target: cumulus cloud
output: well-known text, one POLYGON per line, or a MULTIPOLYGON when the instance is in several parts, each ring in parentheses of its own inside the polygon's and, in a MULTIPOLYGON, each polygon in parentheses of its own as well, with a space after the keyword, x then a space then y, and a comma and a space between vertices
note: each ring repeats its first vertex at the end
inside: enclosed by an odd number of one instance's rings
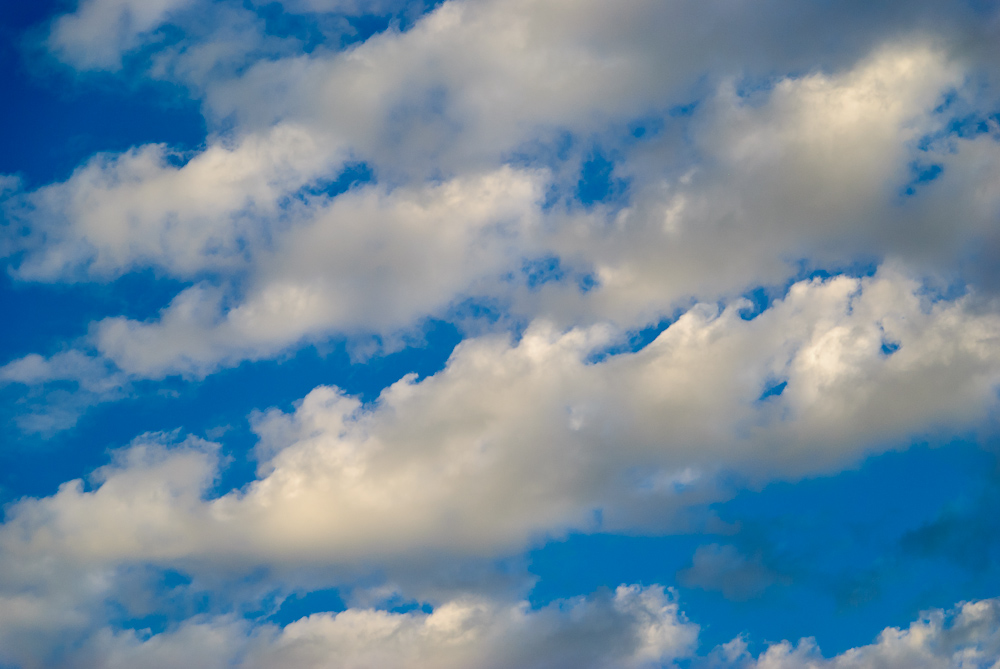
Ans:
POLYGON ((391 614, 374 610, 348 611, 335 616, 315 615, 285 627, 266 649, 251 654, 246 667, 322 667, 333 661, 339 666, 452 667, 554 667, 633 668, 662 666, 693 651, 698 629, 679 614, 677 605, 661 588, 619 587, 613 594, 558 602, 535 612, 522 602, 510 607, 477 599, 453 601, 438 607, 430 614, 391 614))
MULTIPOLYGON (((918 141, 939 130, 948 118, 933 111, 946 91, 961 84, 964 70, 948 53, 924 40, 879 49, 842 73, 787 77, 753 96, 738 95, 731 78, 688 120, 693 141, 683 152, 668 138, 634 148, 616 169, 632 184, 629 204, 621 209, 599 207, 591 213, 546 201, 546 191, 559 186, 558 170, 498 166, 441 181, 368 184, 334 197, 315 193, 315 186, 333 178, 352 155, 397 166, 406 152, 396 146, 389 164, 360 144, 365 134, 328 116, 262 126, 233 144, 217 141, 179 167, 164 146, 146 146, 122 155, 96 157, 66 182, 15 197, 7 204, 8 216, 33 232, 18 241, 25 252, 15 271, 19 278, 50 281, 77 278, 104 280, 148 265, 189 280, 214 275, 179 294, 157 321, 142 323, 114 317, 96 325, 94 345, 117 364, 138 376, 209 373, 220 366, 275 355, 290 346, 343 332, 392 334, 471 297, 498 299, 523 319, 546 318, 565 328, 608 321, 626 328, 653 322, 693 298, 727 297, 759 284, 781 284, 807 264, 830 267, 893 256, 925 272, 947 274, 970 258, 976 267, 989 268, 992 255, 970 250, 988 248, 1000 189, 994 177, 1000 147, 992 133, 925 146, 918 141), (571 271, 541 287, 523 279, 525 263, 536 257, 553 258, 571 271), (943 176, 905 196, 915 160, 938 164, 943 176)), ((385 69, 365 61, 368 50, 399 49, 419 36, 387 34, 333 60, 302 63, 304 81, 325 77, 310 68, 348 68, 335 90, 350 90, 385 69)), ((370 124, 376 116, 361 94, 326 104, 370 124)), ((452 23, 435 13, 423 23, 452 23)), ((372 128, 373 137, 387 137, 386 127, 372 128)), ((290 104, 284 92, 267 98, 290 104)), ((508 151, 520 140, 503 141, 508 151)))
POLYGON ((755 483, 834 470, 869 453, 937 433, 977 429, 995 407, 1000 364, 996 339, 1000 322, 992 312, 979 312, 971 298, 930 302, 908 278, 886 268, 871 278, 804 281, 754 320, 744 320, 742 300, 723 309, 701 304, 682 316, 642 351, 591 359, 615 339, 606 326, 562 332, 542 323, 532 325, 517 343, 493 335, 460 343, 443 371, 418 383, 410 376, 384 390, 375 405, 367 406, 331 387, 316 388, 290 414, 274 410, 257 415, 259 480, 212 501, 202 499, 218 465, 212 450, 139 444, 101 472, 103 483, 91 492, 72 482, 51 497, 21 502, 10 507, 0 546, 20 553, 89 555, 110 560, 175 560, 216 556, 250 565, 274 561, 354 564, 378 554, 386 560, 431 553, 486 556, 513 554, 538 538, 571 530, 639 531, 671 527, 676 509, 726 496, 717 476, 729 473, 755 483))
POLYGON ((956 249, 989 231, 999 191, 993 171, 977 169, 1000 156, 996 139, 987 135, 937 152, 920 151, 917 140, 937 129, 944 120, 931 112, 946 89, 959 83, 961 71, 941 53, 921 45, 879 51, 849 71, 833 76, 822 74, 783 78, 766 92, 738 95, 731 82, 723 84, 692 124, 694 157, 679 163, 672 156, 680 150, 673 141, 641 148, 622 162, 621 174, 633 178, 631 203, 608 219, 604 216, 579 217, 559 229, 554 246, 562 256, 585 258, 594 267, 599 287, 576 300, 597 316, 626 322, 645 310, 651 317, 686 295, 717 295, 754 285, 780 284, 804 262, 823 267, 891 256, 922 264, 929 271, 950 269, 956 249), (942 181, 910 198, 903 195, 914 161, 944 164, 942 181), (926 261, 934 256, 942 260, 935 267, 926 261), (666 167, 675 174, 660 177, 666 167))
POLYGON ((406 328, 430 314, 442 311, 459 295, 474 291, 477 284, 494 281, 519 257, 518 239, 537 225, 536 206, 541 197, 541 173, 504 169, 420 188, 400 188, 389 192, 378 186, 359 188, 309 209, 305 220, 292 208, 290 229, 256 257, 256 276, 245 286, 242 301, 228 307, 224 290, 201 283, 179 294, 155 322, 143 323, 115 317, 96 324, 95 342, 99 350, 129 372, 144 376, 173 372, 198 374, 213 371, 219 364, 270 356, 306 338, 318 339, 336 332, 392 331, 406 328))
POLYGON ((337 666, 345 669, 376 666, 461 668, 522 667, 652 668, 664 666, 695 651, 698 628, 681 613, 674 594, 658 587, 622 586, 615 590, 555 602, 535 610, 527 602, 493 599, 477 594, 466 594, 438 603, 431 612, 396 613, 372 608, 350 608, 338 613, 316 613, 281 627, 267 622, 257 623, 231 615, 197 615, 154 635, 150 630, 125 629, 102 622, 101 608, 87 601, 85 592, 78 601, 19 598, 5 598, 7 614, 0 616, 0 660, 28 668, 60 665, 97 668, 197 666, 201 667, 298 668, 337 666), (71 610, 56 608, 75 604, 71 610))
POLYGON ((51 185, 9 203, 8 213, 12 219, 25 223, 31 234, 21 242, 29 254, 17 268, 19 279, 48 281, 85 278, 110 279, 140 267, 156 266, 183 278, 207 271, 238 271, 246 267, 245 247, 257 249, 280 231, 280 202, 328 168, 333 160, 321 144, 321 139, 294 127, 281 125, 265 133, 247 137, 233 146, 217 142, 178 167, 176 159, 182 159, 163 145, 146 145, 120 155, 99 155, 77 170, 68 182, 51 185))
MULTIPOLYGON (((343 576, 503 559, 565 532, 658 532, 682 527, 681 511, 728 497, 734 488, 832 471, 917 438, 982 431, 996 410, 1000 367, 996 213, 1000 207, 1000 131, 992 114, 996 9, 972 2, 741 3, 687 0, 450 0, 432 8, 393 1, 297 0, 282 3, 179 0, 85 0, 51 24, 46 47, 79 71, 122 69, 180 85, 200 102, 210 130, 203 147, 186 155, 155 143, 89 158, 66 180, 26 193, 13 177, 0 176, 3 256, 15 281, 104 283, 143 268, 187 283, 165 309, 147 321, 112 316, 93 323, 83 349, 23 357, 0 367, 0 385, 25 391, 18 420, 25 430, 47 433, 73 425, 86 406, 124 397, 132 381, 178 374, 190 379, 336 336, 397 335, 480 299, 498 305, 505 317, 459 344, 443 371, 422 380, 407 375, 367 405, 332 386, 317 387, 291 409, 255 411, 257 478, 223 495, 211 492, 226 464, 216 443, 144 434, 90 477, 8 506, 0 535, 0 661, 27 666, 210 666, 657 667, 681 657, 739 667, 985 666, 1000 657, 995 600, 929 613, 905 630, 887 629, 875 643, 826 659, 811 640, 774 644, 754 658, 740 639, 694 659, 697 632, 668 590, 629 586, 536 609, 484 581, 434 598, 432 611, 393 612, 355 600, 341 613, 318 613, 282 627, 251 616, 300 581, 329 586, 343 576), (346 48, 347 16, 367 11, 409 18, 346 48), (604 156, 616 199, 579 198, 586 156, 604 156), (269 24, 266 13, 305 13, 322 39, 314 45, 269 24), (679 314, 650 344, 632 353, 623 343, 631 331, 679 314), (813 268, 835 269, 858 263, 880 268, 872 276, 800 280, 813 268), (149 580, 165 569, 181 569, 196 581, 163 594, 149 580), (737 295, 760 285, 780 296, 757 315, 737 295), (121 619, 167 615, 166 630, 133 629, 121 619), (974 119, 976 132, 955 130, 960 119, 974 119), (930 288, 946 284, 962 288, 943 297, 930 288), (360 164, 367 177, 340 181, 360 164)), ((740 600, 755 597, 778 577, 755 557, 715 544, 700 547, 680 581, 740 600)))
POLYGON ((996 599, 962 603, 951 610, 927 610, 906 629, 886 628, 872 644, 849 649, 833 657, 825 658, 812 638, 772 643, 756 657, 748 653, 746 640, 739 637, 700 656, 696 655, 699 627, 684 616, 674 594, 659 587, 621 586, 614 591, 557 601, 536 610, 527 604, 467 595, 441 602, 430 612, 397 613, 371 608, 350 608, 338 613, 316 613, 281 627, 267 623, 258 624, 232 615, 198 615, 157 633, 105 625, 81 633, 81 615, 65 609, 42 615, 37 604, 5 597, 5 614, 0 617, 0 659, 31 669, 50 666, 110 667, 168 667, 192 663, 200 667, 293 668, 336 666, 346 669, 375 666, 487 669, 495 667, 579 667, 591 669, 667 667, 682 659, 697 667, 732 667, 738 669, 924 669, 990 667, 1000 660, 1000 604, 996 599))
POLYGON ((995 667, 1000 660, 1000 603, 996 599, 961 604, 951 611, 933 610, 925 613, 906 629, 886 628, 874 644, 851 649, 829 659, 823 657, 813 639, 802 639, 796 645, 786 641, 772 645, 755 660, 747 653, 745 643, 738 639, 715 651, 712 666, 746 669, 933 669, 958 669, 968 667, 995 667))

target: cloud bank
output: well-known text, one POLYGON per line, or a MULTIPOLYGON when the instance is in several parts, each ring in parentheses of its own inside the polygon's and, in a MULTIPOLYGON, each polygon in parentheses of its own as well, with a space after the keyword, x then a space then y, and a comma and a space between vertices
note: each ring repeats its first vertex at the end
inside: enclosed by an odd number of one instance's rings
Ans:
MULTIPOLYGON (((15 285, 108 287, 130 275, 173 284, 169 299, 149 310, 88 316, 76 339, 0 359, 0 386, 13 399, 19 430, 47 437, 72 429, 87 411, 175 383, 195 385, 252 362, 276 361, 341 340, 377 359, 433 322, 451 323, 463 338, 438 372, 406 375, 364 400, 330 381, 275 406, 243 407, 255 438, 248 481, 222 486, 232 459, 224 447, 187 433, 182 420, 112 451, 102 466, 45 493, 10 500, 0 530, 0 661, 20 666, 665 667, 680 659, 697 667, 986 667, 1000 661, 996 599, 932 610, 905 629, 887 628, 874 643, 825 658, 812 640, 772 643, 755 652, 743 638, 706 649, 676 590, 647 583, 533 605, 528 571, 511 565, 532 549, 569 535, 695 533, 721 525, 710 506, 776 482, 837 473, 879 453, 960 439, 993 444, 999 375, 1000 137, 995 45, 1000 16, 991 2, 838 3, 549 0, 203 2, 199 0, 83 0, 44 25, 45 63, 79 81, 156 82, 199 105, 209 131, 195 150, 148 143, 85 157, 67 179, 30 189, 0 174, 0 250, 15 285), (347 593, 344 606, 277 622, 283 600, 330 588, 347 593)), ((751 602, 781 578, 763 562, 725 542, 702 544, 677 584, 751 602)))

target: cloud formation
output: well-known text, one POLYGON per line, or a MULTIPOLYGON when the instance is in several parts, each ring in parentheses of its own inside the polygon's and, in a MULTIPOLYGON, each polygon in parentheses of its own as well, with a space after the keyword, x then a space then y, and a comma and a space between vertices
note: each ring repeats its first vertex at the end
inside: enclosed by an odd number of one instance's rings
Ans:
POLYGON ((571 530, 648 531, 672 526, 677 509, 729 495, 719 477, 737 474, 750 484, 833 471, 875 451, 902 446, 928 435, 977 429, 995 408, 1000 359, 995 343, 1000 324, 995 313, 978 313, 972 299, 932 302, 919 294, 920 286, 889 269, 870 278, 817 280, 796 283, 785 298, 749 321, 740 314, 749 304, 700 305, 687 312, 641 351, 590 359, 614 341, 612 329, 598 327, 561 332, 542 322, 531 326, 517 343, 490 335, 460 343, 444 370, 420 382, 408 376, 383 391, 375 405, 367 406, 329 386, 313 390, 291 414, 273 410, 255 416, 259 480, 214 500, 202 499, 219 466, 211 448, 140 442, 99 473, 99 487, 86 492, 80 482, 66 484, 54 497, 23 501, 10 508, 0 543, 19 553, 89 555, 102 559, 166 561, 196 557, 267 565, 273 561, 344 563, 433 552, 498 556, 521 550, 538 538, 571 530))
MULTIPOLYGON (((1000 657, 996 599, 928 612, 904 631, 888 627, 875 642, 825 659, 811 640, 773 643, 754 656, 743 638, 706 650, 672 589, 634 584, 536 607, 526 601, 531 575, 507 565, 550 540, 574 533, 699 533, 712 521, 712 504, 771 483, 839 472, 870 456, 924 441, 993 440, 1000 381, 1000 232, 1000 142, 996 6, 980 2, 733 3, 728 0, 450 0, 446 2, 83 0, 46 23, 42 47, 78 82, 164 83, 200 106, 209 132, 191 152, 152 142, 86 157, 67 179, 32 189, 0 174, 0 251, 12 282, 104 286, 138 272, 176 287, 157 311, 127 310, 86 316, 85 334, 46 357, 21 351, 0 360, 0 382, 22 431, 48 436, 73 427, 85 409, 170 382, 192 385, 249 361, 274 361, 332 341, 379 341, 384 352, 433 319, 449 321, 464 338, 437 373, 407 375, 363 401, 330 382, 273 406, 244 406, 255 437, 249 480, 227 487, 228 446, 185 435, 182 416, 112 453, 106 464, 45 494, 11 500, 0 525, 0 661, 22 666, 172 666, 319 667, 664 667, 677 661, 749 668, 993 666, 1000 657), (284 598, 325 588, 343 590, 346 606, 276 623, 284 598), (413 605, 395 610, 387 591, 413 605)), ((780 580, 759 556, 700 539, 677 583, 745 602, 780 580)), ((930 527, 907 536, 918 551, 933 548, 930 527)))
MULTIPOLYGON (((287 119, 245 133, 233 142, 218 140, 184 164, 175 164, 165 146, 143 146, 123 155, 96 157, 66 181, 9 200, 8 215, 33 232, 17 242, 25 249, 16 276, 31 280, 106 279, 147 267, 198 283, 182 292, 152 323, 113 318, 94 324, 93 345, 127 373, 150 378, 172 373, 202 375, 247 359, 269 358, 304 342, 343 333, 393 335, 471 299, 499 300, 524 319, 546 318, 568 327, 609 321, 626 328, 653 322, 694 298, 730 297, 756 285, 781 285, 808 266, 835 267, 893 257, 932 275, 982 277, 991 263, 991 220, 998 202, 996 130, 972 137, 926 143, 951 118, 934 108, 962 82, 962 64, 940 49, 920 42, 880 48, 840 74, 789 77, 754 95, 739 95, 730 77, 684 122, 693 138, 682 151, 669 131, 650 143, 637 143, 613 169, 630 184, 630 205, 587 210, 546 200, 559 191, 562 167, 524 169, 505 164, 430 183, 387 172, 385 163, 399 166, 401 147, 393 147, 391 162, 359 144, 365 132, 349 132, 330 119, 287 119), (351 157, 363 157, 387 183, 361 184, 333 197, 316 190, 343 170, 351 157), (553 257, 566 270, 538 287, 523 275, 526 261, 553 257), (935 181, 908 187, 917 164, 935 165, 935 181)), ((388 35, 330 59, 360 82, 384 72, 372 65, 355 72, 362 51, 384 48, 386 40, 414 41, 426 23, 450 23, 434 13, 405 35, 388 35)), ((368 122, 376 115, 360 107, 350 113, 368 122)), ((515 151, 523 139, 507 139, 504 151, 515 151)), ((338 104, 365 105, 364 95, 338 104)), ((421 165, 440 162, 424 155, 421 165)))

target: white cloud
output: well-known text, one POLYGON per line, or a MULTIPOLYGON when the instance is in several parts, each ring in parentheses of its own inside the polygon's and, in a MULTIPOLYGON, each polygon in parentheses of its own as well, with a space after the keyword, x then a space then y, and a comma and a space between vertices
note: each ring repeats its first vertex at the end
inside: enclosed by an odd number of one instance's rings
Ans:
MULTIPOLYGON (((663 3, 635 0, 610 8, 602 2, 451 2, 445 3, 404 33, 389 30, 348 51, 318 50, 311 55, 262 60, 239 75, 205 85, 206 112, 213 118, 236 118, 244 128, 264 128, 287 119, 348 140, 357 153, 388 174, 418 176, 484 169, 531 141, 552 139, 565 130, 584 137, 698 98, 698 81, 707 74, 711 82, 750 71, 772 77, 774 69, 800 71, 819 66, 836 70, 862 57, 883 38, 861 37, 847 54, 816 53, 814 44, 772 40, 781 46, 764 67, 754 61, 761 40, 784 28, 761 13, 727 3, 663 3), (807 61, 802 51, 819 60, 807 61)), ((831 17, 809 16, 825 30, 831 17)), ((867 34, 871 27, 854 26, 858 37, 867 34)))
MULTIPOLYGON (((291 346, 340 333, 394 334, 466 297, 497 297, 525 319, 548 318, 564 327, 609 321, 626 328, 653 321, 696 296, 706 300, 731 295, 757 283, 781 283, 798 271, 800 261, 835 264, 894 255, 927 271, 947 271, 987 234, 1000 189, 990 168, 1000 157, 997 143, 988 135, 929 152, 914 148, 917 140, 943 122, 930 112, 944 90, 961 82, 962 69, 942 51, 919 42, 880 50, 845 72, 785 78, 757 97, 742 99, 726 83, 690 122, 695 142, 684 152, 668 140, 635 149, 619 167, 634 183, 630 205, 616 214, 600 208, 591 213, 542 206, 545 188, 563 178, 550 172, 502 167, 466 173, 443 182, 366 186, 333 198, 304 194, 302 188, 334 174, 367 136, 329 118, 263 127, 231 145, 217 141, 182 167, 171 165, 165 147, 153 146, 95 159, 66 181, 14 199, 7 210, 34 230, 16 276, 34 280, 101 279, 149 265, 188 279, 212 272, 219 278, 187 288, 156 321, 143 323, 112 317, 95 327, 95 345, 124 369, 139 375, 204 374, 241 360, 272 356, 291 346), (579 277, 593 271, 597 287, 584 293, 574 279, 528 288, 520 275, 524 259, 546 254, 560 255, 579 277), (909 199, 900 196, 915 158, 942 161, 945 175, 909 199)), ((419 36, 390 34, 329 61, 301 62, 303 87, 318 76, 312 68, 346 68, 360 85, 383 71, 376 64, 362 65, 369 50, 398 49, 419 36)), ((378 117, 361 94, 335 102, 365 124, 378 117)), ((405 149, 394 147, 392 165, 405 160, 405 149)), ((267 99, 289 105, 288 95, 273 93, 267 99)), ((446 14, 426 21, 451 27, 446 14)), ((375 137, 387 137, 385 127, 371 127, 375 137)))
POLYGON ((691 653, 698 629, 678 615, 677 605, 659 588, 621 587, 612 596, 562 601, 533 612, 524 602, 508 607, 486 600, 468 599, 445 603, 429 615, 350 610, 335 616, 316 615, 287 626, 266 650, 251 655, 247 667, 322 667, 332 661, 345 668, 374 666, 459 668, 544 667, 633 668, 662 666, 675 658, 691 653))
POLYGON ((171 13, 195 4, 195 0, 80 0, 76 11, 59 17, 54 23, 48 42, 49 48, 63 60, 80 69, 105 69, 114 70, 121 67, 123 54, 139 46, 150 37, 149 33, 160 27, 168 18, 171 13))
MULTIPOLYGON (((12 503, 0 531, 0 659, 30 666, 176 666, 197 657, 203 666, 377 666, 491 667, 496 666, 643 667, 690 654, 697 632, 662 589, 630 587, 541 609, 475 592, 440 599, 433 613, 391 613, 357 605, 340 614, 318 614, 281 628, 177 608, 166 633, 129 632, 107 622, 109 601, 139 615, 168 609, 130 569, 182 567, 200 578, 236 579, 261 566, 279 583, 299 568, 399 572, 402 565, 507 557, 565 531, 646 531, 677 527, 679 510, 731 495, 720 481, 734 472, 752 485, 834 470, 874 451, 906 446, 912 438, 982 429, 998 406, 1000 315, 983 288, 996 287, 999 132, 920 144, 950 121, 937 107, 946 93, 975 98, 990 28, 973 10, 924 1, 849 5, 637 0, 452 0, 401 32, 393 27, 358 46, 298 52, 296 39, 268 37, 250 6, 235 2, 84 0, 52 25, 47 45, 57 57, 83 70, 121 68, 124 55, 149 48, 148 75, 182 84, 199 97, 211 130, 204 149, 184 156, 158 144, 94 157, 66 180, 25 194, 12 177, 0 177, 7 256, 19 281, 106 281, 143 267, 191 282, 153 321, 110 318, 93 324, 90 341, 100 358, 77 351, 23 357, 0 368, 0 382, 28 387, 22 426, 45 433, 72 425, 87 405, 124 396, 130 379, 203 374, 339 334, 397 334, 467 298, 494 298, 530 325, 519 342, 488 334, 462 342, 443 371, 421 381, 404 377, 369 407, 331 387, 318 387, 287 414, 276 409, 254 415, 260 465, 257 481, 219 498, 209 492, 222 467, 216 444, 145 434, 88 481, 69 481, 51 496, 12 503), (861 259, 882 264, 876 276, 799 282, 767 311, 747 322, 733 296, 757 284, 783 285, 805 264, 839 265, 861 259), (591 143, 607 149, 630 188, 624 202, 585 209, 565 202, 591 143), (594 360, 624 332, 699 300, 645 350, 594 360), (575 277, 594 272, 594 289, 583 292, 573 278, 530 287, 522 275, 525 261, 552 255, 575 277), (333 197, 315 193, 351 161, 365 161, 378 180, 333 197), (972 282, 966 298, 933 301, 914 278, 932 275, 972 282), (662 124, 660 135, 637 143, 620 138, 637 118, 662 124), (942 165, 941 177, 901 194, 924 161, 942 165), (187 36, 165 41, 161 27, 173 23, 187 36), (698 100, 687 116, 668 110, 698 100)), ((755 659, 736 641, 715 653, 724 664, 761 667, 957 666, 994 662, 999 653, 995 601, 930 614, 904 631, 889 629, 873 644, 824 660, 809 640, 777 644, 755 659)), ((682 579, 736 598, 753 596, 775 576, 753 558, 713 544, 699 550, 682 579)), ((354 0, 298 0, 289 11, 354 13, 354 0)), ((263 598, 235 588, 235 612, 263 598)))
POLYGON ((372 608, 350 608, 339 613, 316 613, 282 627, 254 623, 233 615, 195 615, 159 633, 105 626, 93 615, 88 631, 76 611, 64 609, 40 610, 37 602, 7 598, 0 619, 0 660, 30 669, 49 666, 102 667, 173 667, 177 666, 309 669, 334 665, 344 669, 378 666, 483 669, 506 667, 569 667, 585 669, 650 669, 675 665, 675 660, 692 658, 694 666, 745 669, 954 669, 995 666, 1000 659, 1000 603, 996 599, 962 603, 948 611, 936 609, 925 612, 906 629, 886 628, 873 643, 826 658, 811 638, 771 644, 756 658, 748 653, 745 639, 739 638, 697 657, 698 625, 687 620, 673 595, 658 587, 622 586, 611 592, 558 601, 536 610, 526 603, 467 595, 441 602, 430 612, 395 613, 372 608))
POLYGON ((23 241, 30 252, 15 274, 21 279, 49 281, 89 277, 99 279, 113 278, 138 267, 160 267, 176 276, 186 277, 208 270, 243 271, 247 260, 245 248, 258 250, 281 232, 281 200, 340 163, 321 138, 293 126, 279 126, 258 135, 247 136, 231 147, 220 140, 179 167, 172 163, 173 154, 163 145, 146 145, 120 155, 99 155, 77 170, 66 183, 50 185, 10 204, 8 211, 12 218, 27 217, 33 236, 23 241))
POLYGON ((225 305, 225 291, 201 283, 184 291, 150 324, 115 317, 96 324, 96 347, 130 373, 154 376, 167 372, 203 374, 223 363, 270 356, 306 338, 320 339, 334 332, 392 331, 407 328, 429 314, 443 311, 459 294, 475 291, 476 283, 493 282, 519 257, 519 240, 537 224, 535 210, 541 196, 541 173, 504 169, 420 188, 400 188, 389 192, 378 186, 359 188, 338 197, 303 205, 304 215, 293 207, 289 213, 289 229, 256 255, 256 274, 245 287, 243 299, 231 306, 225 305))
POLYGON ((874 644, 851 649, 832 658, 823 658, 813 639, 803 639, 794 645, 786 641, 772 645, 755 660, 746 653, 744 644, 738 639, 717 650, 714 658, 720 666, 746 669, 956 669, 997 667, 1000 663, 1000 601, 993 599, 961 604, 951 611, 933 610, 925 613, 906 629, 886 628, 874 644))
POLYGON ((290 415, 274 410, 258 416, 260 478, 244 490, 207 502, 201 497, 217 466, 211 451, 138 446, 103 471, 103 485, 90 492, 68 483, 54 496, 11 506, 0 546, 42 555, 54 552, 112 560, 224 559, 230 562, 354 564, 380 554, 386 561, 434 553, 477 556, 512 555, 537 538, 570 530, 593 531, 595 510, 601 510, 604 531, 638 531, 671 526, 675 510, 728 494, 716 488, 719 472, 738 472, 751 483, 831 471, 876 450, 905 445, 914 437, 979 429, 995 407, 1000 372, 999 317, 977 311, 974 299, 930 302, 920 296, 920 285, 886 268, 873 278, 801 282, 784 299, 750 322, 739 316, 743 301, 722 310, 703 304, 686 313, 642 351, 588 364, 587 357, 614 339, 605 326, 560 333, 541 322, 531 326, 517 345, 497 336, 463 341, 443 371, 418 383, 409 376, 385 390, 375 405, 367 408, 333 388, 316 388, 290 415), (780 396, 761 397, 778 383, 786 384, 780 396), (899 348, 889 356, 882 351, 888 342, 899 348))
MULTIPOLYGON (((374 666, 497 669, 504 667, 578 667, 590 669, 658 668, 692 652, 699 630, 679 613, 674 597, 658 587, 620 586, 615 592, 559 601, 535 611, 525 602, 505 602, 472 595, 441 603, 431 612, 394 613, 372 609, 349 609, 338 614, 318 613, 280 628, 269 625, 255 627, 234 617, 197 616, 160 635, 106 627, 95 631, 82 643, 52 638, 53 646, 46 650, 17 643, 0 648, 0 659, 17 662, 24 667, 52 666, 53 662, 78 667, 174 667, 178 666, 306 669, 331 666, 348 669, 374 666)), ((13 628, 0 624, 0 637, 7 641, 13 628)), ((31 620, 44 629, 55 621, 31 620)), ((27 608, 16 609, 27 622, 27 608)))
POLYGON ((781 78, 768 90, 741 98, 730 83, 723 84, 692 122, 690 141, 681 146, 669 136, 633 151, 619 166, 621 176, 633 179, 631 201, 624 210, 572 217, 556 228, 552 249, 595 267, 600 286, 585 294, 560 293, 538 309, 579 311, 629 324, 641 313, 652 320, 690 295, 706 299, 758 285, 781 284, 805 262, 819 267, 900 256, 930 272, 951 269, 956 248, 989 230, 1000 189, 989 168, 1000 156, 1000 147, 991 136, 965 142, 956 151, 924 152, 915 147, 922 136, 937 130, 943 119, 931 113, 944 90, 961 82, 961 70, 940 52, 919 44, 880 50, 844 73, 781 78), (942 182, 911 198, 901 196, 916 160, 946 164, 942 182))

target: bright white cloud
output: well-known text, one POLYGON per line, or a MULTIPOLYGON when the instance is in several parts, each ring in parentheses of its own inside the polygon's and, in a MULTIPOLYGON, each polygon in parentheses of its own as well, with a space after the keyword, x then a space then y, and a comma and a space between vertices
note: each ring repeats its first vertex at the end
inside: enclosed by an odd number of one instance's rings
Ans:
POLYGON ((220 141, 194 156, 180 168, 172 161, 179 158, 162 145, 148 145, 120 155, 99 155, 77 170, 68 182, 48 186, 11 203, 10 213, 15 218, 30 210, 33 236, 23 242, 31 251, 16 272, 21 279, 48 281, 79 278, 114 278, 137 267, 160 267, 176 276, 186 277, 208 270, 240 272, 248 261, 246 249, 259 250, 281 231, 281 201, 338 163, 322 139, 293 126, 280 126, 259 135, 248 136, 232 147, 220 141))
POLYGON ((379 186, 359 188, 331 200, 325 197, 289 208, 289 229, 256 254, 256 274, 245 287, 242 300, 227 309, 225 291, 201 283, 179 294, 156 322, 142 323, 115 317, 96 324, 96 346, 126 371, 143 376, 171 372, 205 374, 221 363, 270 356, 305 338, 319 339, 334 332, 392 331, 407 328, 429 314, 443 311, 459 294, 475 293, 477 284, 494 283, 520 256, 522 239, 537 226, 536 206, 542 197, 542 173, 504 169, 420 188, 400 188, 390 192, 379 186))

